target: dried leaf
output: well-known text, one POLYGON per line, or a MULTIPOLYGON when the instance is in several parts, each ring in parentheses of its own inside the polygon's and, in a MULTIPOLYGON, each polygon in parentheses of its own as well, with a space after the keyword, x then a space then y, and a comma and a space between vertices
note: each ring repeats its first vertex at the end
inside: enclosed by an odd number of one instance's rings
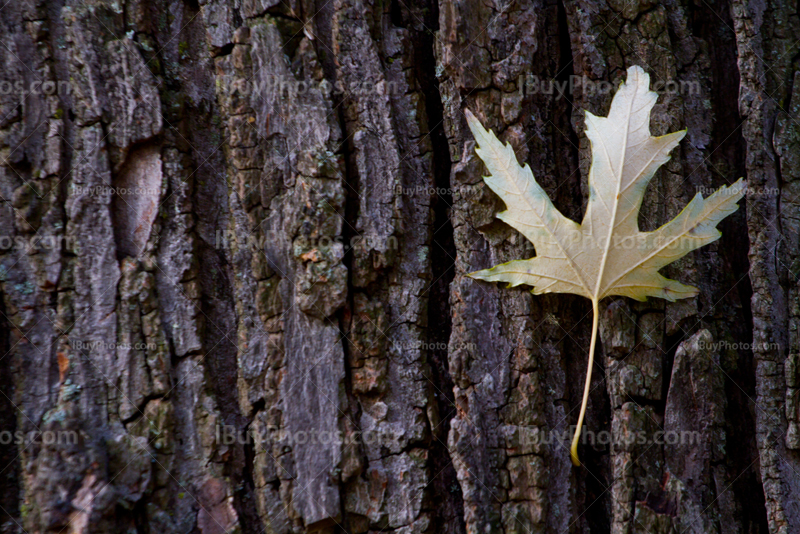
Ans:
POLYGON ((470 274, 473 278, 495 282, 508 282, 512 287, 523 284, 533 286, 533 294, 568 293, 581 295, 592 300, 594 317, 586 384, 578 425, 571 451, 573 463, 578 466, 577 445, 586 407, 597 332, 598 302, 606 296, 621 295, 643 301, 648 297, 660 297, 671 301, 696 296, 697 289, 662 276, 658 271, 686 254, 719 238, 721 234, 716 227, 721 220, 738 209, 737 202, 745 193, 745 182, 741 179, 729 187, 722 187, 706 200, 698 193, 675 219, 652 232, 641 232, 638 227, 638 215, 647 186, 657 169, 669 159, 669 154, 686 134, 685 130, 658 137, 649 135, 650 114, 658 95, 649 90, 649 77, 638 65, 628 69, 628 77, 614 97, 607 117, 598 117, 586 111, 586 133, 592 148, 592 163, 589 174, 590 195, 586 213, 581 225, 561 215, 535 179, 528 165, 520 166, 510 145, 501 143, 493 133, 486 130, 470 111, 466 111, 468 122, 478 145, 476 151, 491 174, 483 180, 506 204, 507 210, 497 214, 499 218, 519 231, 535 245, 535 258, 513 261, 470 274))

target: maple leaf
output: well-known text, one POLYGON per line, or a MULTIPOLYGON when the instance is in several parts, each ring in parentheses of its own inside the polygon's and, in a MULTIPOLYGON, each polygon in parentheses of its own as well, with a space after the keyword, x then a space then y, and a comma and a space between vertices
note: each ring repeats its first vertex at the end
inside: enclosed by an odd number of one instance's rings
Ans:
POLYGON ((699 290, 661 275, 658 271, 691 251, 714 241, 722 235, 715 226, 724 218, 738 209, 737 201, 745 194, 745 182, 741 179, 729 187, 722 187, 705 200, 699 192, 676 218, 654 231, 642 233, 638 226, 639 212, 647 186, 657 169, 669 159, 669 154, 686 134, 685 130, 658 137, 650 136, 650 114, 658 95, 649 90, 649 76, 638 65, 628 68, 626 81, 615 94, 607 117, 598 117, 586 111, 586 134, 591 143, 592 162, 589 174, 590 195, 584 219, 580 225, 561 214, 535 179, 528 165, 520 166, 510 145, 501 143, 493 132, 487 131, 470 111, 466 110, 468 123, 477 143, 476 151, 489 172, 484 181, 505 203, 507 209, 496 216, 523 234, 535 247, 536 257, 513 261, 469 274, 473 278, 494 282, 507 282, 512 287, 523 284, 531 286, 533 294, 554 293, 572 293, 591 299, 594 313, 587 374, 580 415, 571 449, 572 463, 579 465, 577 446, 587 404, 597 334, 599 301, 608 296, 619 295, 643 301, 648 297, 660 297, 671 301, 695 296, 699 290))

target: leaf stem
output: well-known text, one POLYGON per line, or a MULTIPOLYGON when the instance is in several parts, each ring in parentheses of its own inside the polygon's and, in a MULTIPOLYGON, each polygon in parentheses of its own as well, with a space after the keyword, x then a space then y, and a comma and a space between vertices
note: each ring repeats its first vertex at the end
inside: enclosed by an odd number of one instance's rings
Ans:
POLYGON ((593 318, 592 333, 589 354, 585 385, 581 408, 577 425, 570 450, 570 454, 573 465, 577 467, 581 465, 578 455, 578 445, 587 405, 590 388, 593 363, 597 336, 599 317, 599 303, 598 299, 592 298, 593 314, 593 318))

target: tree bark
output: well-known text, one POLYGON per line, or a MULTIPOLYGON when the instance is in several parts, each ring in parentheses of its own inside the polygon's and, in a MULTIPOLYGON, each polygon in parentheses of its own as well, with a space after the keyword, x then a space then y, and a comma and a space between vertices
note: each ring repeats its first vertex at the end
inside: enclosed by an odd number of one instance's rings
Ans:
POLYGON ((0 8, 0 517, 2 532, 61 533, 477 534, 570 533, 800 533, 800 211, 800 17, 797 2, 743 0, 690 2, 403 0, 17 0, 0 8), (571 466, 568 449, 580 406, 591 325, 591 302, 572 295, 538 295, 473 280, 466 273, 535 254, 532 244, 495 217, 503 204, 482 181, 483 169, 462 111, 467 107, 514 148, 564 214, 580 222, 588 194, 586 179, 591 159, 583 111, 605 116, 615 88, 631 64, 643 66, 661 94, 650 123, 655 136, 685 128, 689 133, 647 190, 640 226, 652 230, 675 216, 692 197, 746 176, 749 194, 721 227, 723 238, 666 268, 664 273, 701 289, 697 298, 676 302, 608 299, 601 304, 600 337, 578 469, 571 466))

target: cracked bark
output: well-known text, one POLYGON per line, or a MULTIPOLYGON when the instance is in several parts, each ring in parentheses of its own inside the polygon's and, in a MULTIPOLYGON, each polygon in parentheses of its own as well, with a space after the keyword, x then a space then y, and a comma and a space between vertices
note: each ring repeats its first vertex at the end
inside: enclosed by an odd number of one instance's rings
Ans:
POLYGON ((467 0, 367 2, 363 0, 22 0, 0 7, 0 294, 0 442, 15 432, 50 432, 60 440, 1 443, 0 528, 3 532, 412 533, 650 532, 791 533, 800 530, 800 309, 798 291, 800 148, 800 22, 796 3, 648 1, 522 0, 503 5, 467 0), (687 128, 688 136, 648 190, 639 224, 650 230, 676 215, 692 196, 746 175, 751 188, 742 209, 722 224, 723 238, 666 270, 701 289, 698 298, 677 303, 606 300, 586 425, 600 437, 581 446, 585 468, 572 469, 567 450, 582 391, 590 323, 588 303, 574 296, 537 296, 470 280, 465 273, 535 253, 529 243, 494 217, 502 204, 481 181, 482 168, 462 113, 466 105, 516 149, 565 215, 580 220, 588 194, 585 183, 590 158, 581 109, 604 115, 612 95, 598 83, 614 84, 631 64, 642 65, 665 88, 651 119, 655 134, 687 128), (693 442, 656 443, 660 432, 689 435, 693 442))

